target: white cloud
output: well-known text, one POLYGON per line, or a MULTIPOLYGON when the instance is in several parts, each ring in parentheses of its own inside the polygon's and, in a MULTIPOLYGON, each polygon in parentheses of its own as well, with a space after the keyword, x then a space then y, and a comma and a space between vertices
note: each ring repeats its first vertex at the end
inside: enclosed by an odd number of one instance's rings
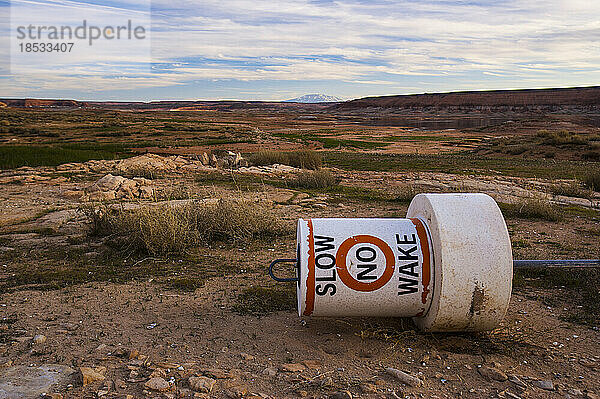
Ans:
MULTIPOLYGON (((600 65, 600 45, 597 39, 600 32, 600 3, 583 0, 513 0, 482 4, 447 1, 339 1, 319 3, 307 0, 228 0, 186 0, 180 1, 154 0, 153 5, 153 61, 172 65, 170 70, 151 74, 128 70, 125 77, 119 75, 123 62, 136 65, 128 54, 113 54, 100 60, 92 58, 93 67, 86 63, 70 68, 67 74, 39 66, 30 66, 23 69, 23 76, 12 78, 11 90, 53 76, 42 85, 49 90, 85 84, 90 90, 104 90, 107 83, 119 79, 118 86, 128 89, 185 85, 190 81, 210 79, 231 79, 243 81, 279 80, 284 81, 329 80, 364 85, 398 87, 400 80, 412 79, 399 87, 414 87, 417 79, 442 77, 462 88, 474 85, 483 88, 517 82, 555 86, 598 81, 600 65)), ((123 3, 123 9, 140 7, 140 0, 123 3)), ((68 1, 54 1, 62 7, 80 3, 68 1)))

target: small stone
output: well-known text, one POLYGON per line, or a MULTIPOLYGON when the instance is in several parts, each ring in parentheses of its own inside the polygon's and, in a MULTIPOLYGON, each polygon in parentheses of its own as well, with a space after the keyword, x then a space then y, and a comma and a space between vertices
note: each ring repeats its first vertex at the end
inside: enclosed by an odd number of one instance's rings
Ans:
POLYGON ((585 359, 581 359, 580 358, 579 363, 585 367, 592 369, 595 369, 600 368, 600 363, 592 360, 585 359))
POLYGON ((47 341, 47 337, 45 335, 41 335, 41 334, 33 337, 32 342, 37 345, 43 344, 47 341))
POLYGON ((586 399, 600 399, 600 396, 596 394, 591 392, 587 392, 586 395, 586 399))
POLYGON ((44 399, 63 399, 63 395, 59 393, 49 393, 51 394, 46 394, 42 397, 44 397, 44 399))
POLYGON ((242 384, 238 381, 234 380, 227 380, 224 386, 226 395, 230 398, 235 399, 239 399, 245 396, 248 392, 247 387, 242 384))
POLYGON ((160 362, 156 364, 158 368, 169 370, 173 370, 177 369, 180 365, 180 364, 172 362, 160 362))
POLYGON ((105 378, 103 374, 106 370, 104 367, 90 368, 92 367, 80 367, 79 369, 81 374, 82 380, 82 385, 85 386, 91 383, 98 381, 103 381, 105 378))
POLYGON ((489 379, 497 381, 503 382, 508 380, 508 376, 502 371, 499 369, 495 367, 487 366, 483 366, 478 369, 479 374, 489 379))
POLYGON ((160 377, 154 377, 147 381, 144 385, 147 388, 151 390, 162 392, 169 390, 170 386, 170 384, 164 379, 160 377))
POLYGON ((582 396, 583 394, 581 390, 577 389, 570 389, 566 392, 570 395, 575 396, 582 396))
POLYGON ((151 378, 158 377, 165 378, 167 375, 167 373, 165 369, 159 368, 157 368, 153 370, 149 377, 151 378))
POLYGON ((542 389, 552 391, 554 390, 554 386, 551 380, 537 380, 533 382, 533 384, 534 386, 539 388, 542 389))
POLYGON ((241 358, 245 361, 249 361, 250 362, 255 360, 255 356, 249 355, 251 354, 244 353, 240 353, 241 358))
POLYGON ((190 377, 188 381, 191 388, 195 391, 203 393, 210 393, 212 390, 217 380, 207 377, 201 376, 199 377, 190 377))
POLYGON ((305 366, 299 363, 289 363, 287 364, 283 364, 281 368, 282 371, 295 373, 296 372, 301 372, 305 370, 306 368, 305 366))
POLYGON ((221 369, 204 369, 206 370, 202 370, 202 374, 216 379, 227 379, 232 377, 230 373, 228 371, 221 369))
POLYGON ((360 385, 360 387, 362 392, 366 394, 373 393, 377 393, 377 386, 374 384, 367 382, 365 382, 360 385))
POLYGON ((318 360, 305 360, 301 363, 309 369, 318 369, 322 368, 322 362, 318 360))
POLYGON ((422 381, 418 378, 394 368, 389 367, 385 369, 386 373, 394 377, 404 384, 414 387, 422 386, 422 381))
POLYGON ((273 377, 277 375, 277 369, 273 367, 268 367, 270 368, 265 368, 262 372, 263 375, 266 375, 270 377, 273 377))
POLYGON ((329 396, 330 399, 352 399, 352 394, 348 391, 339 391, 334 393, 329 396))
POLYGON ((516 385, 521 388, 526 389, 527 387, 527 385, 520 379, 515 375, 512 375, 508 376, 508 381, 516 385))

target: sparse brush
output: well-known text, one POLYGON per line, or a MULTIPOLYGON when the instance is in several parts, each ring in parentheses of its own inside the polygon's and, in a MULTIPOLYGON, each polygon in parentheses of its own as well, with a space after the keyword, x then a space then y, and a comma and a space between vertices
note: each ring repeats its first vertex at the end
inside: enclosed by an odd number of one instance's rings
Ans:
POLYGON ((510 204, 504 203, 499 203, 500 208, 505 217, 509 217, 529 219, 535 219, 556 222, 562 220, 563 216, 560 208, 552 204, 546 200, 535 198, 531 198, 515 203, 510 204))
POLYGON ((595 168, 597 169, 589 171, 585 176, 584 175, 583 182, 584 182, 585 186, 594 191, 599 191, 600 189, 600 168, 595 168))
POLYGON ((589 144, 589 140, 586 138, 580 135, 572 133, 566 130, 562 130, 557 132, 550 132, 545 130, 537 133, 537 137, 543 138, 544 143, 552 145, 563 145, 567 144, 576 145, 584 145, 589 144))
POLYGON ((251 164, 258 166, 277 164, 282 164, 304 169, 310 169, 315 170, 320 168, 322 164, 322 157, 318 152, 310 150, 301 150, 297 151, 286 152, 282 151, 260 151, 251 155, 249 159, 251 164))
POLYGON ((404 185, 400 186, 399 190, 394 192, 396 195, 394 199, 394 202, 406 203, 410 203, 416 194, 417 196, 421 191, 416 188, 412 185, 404 185))
POLYGON ((570 197, 585 198, 590 198, 592 194, 591 190, 586 190, 581 184, 581 183, 575 180, 569 183, 558 184, 550 187, 550 192, 555 195, 561 195, 570 197))
POLYGON ((321 170, 300 173, 292 178, 288 179, 288 183, 291 187, 311 189, 322 189, 336 186, 339 184, 340 180, 334 175, 330 171, 321 169, 321 170))
POLYGON ((291 231, 276 215, 258 204, 242 200, 221 199, 214 203, 208 203, 196 201, 171 202, 164 204, 144 204, 128 210, 124 206, 114 207, 104 205, 87 207, 82 210, 90 222, 90 234, 111 237, 112 242, 121 249, 148 253, 154 255, 164 255, 184 252, 188 249, 203 244, 208 244, 218 241, 241 241, 287 234, 291 231))

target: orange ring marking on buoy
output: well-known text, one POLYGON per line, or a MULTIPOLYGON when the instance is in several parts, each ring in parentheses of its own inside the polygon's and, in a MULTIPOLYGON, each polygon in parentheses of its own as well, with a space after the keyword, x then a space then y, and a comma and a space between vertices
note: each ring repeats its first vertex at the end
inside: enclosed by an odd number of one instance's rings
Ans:
POLYGON ((372 292, 382 287, 389 282, 393 276, 395 269, 395 258, 392 249, 382 240, 376 237, 369 235, 356 235, 345 240, 340 246, 336 254, 336 268, 341 281, 348 287, 356 291, 365 292, 372 292), (385 269, 383 273, 377 280, 367 283, 358 281, 349 273, 346 261, 347 255, 350 249, 358 243, 367 243, 375 245, 383 252, 385 259, 385 269))

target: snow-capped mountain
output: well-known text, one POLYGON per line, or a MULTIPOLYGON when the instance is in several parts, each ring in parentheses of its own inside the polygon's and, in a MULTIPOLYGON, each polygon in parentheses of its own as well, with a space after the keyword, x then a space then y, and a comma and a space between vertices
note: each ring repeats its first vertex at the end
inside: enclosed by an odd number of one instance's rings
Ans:
POLYGON ((286 100, 285 102, 309 103, 314 103, 335 102, 340 102, 345 101, 338 97, 321 94, 308 94, 297 98, 286 100))

